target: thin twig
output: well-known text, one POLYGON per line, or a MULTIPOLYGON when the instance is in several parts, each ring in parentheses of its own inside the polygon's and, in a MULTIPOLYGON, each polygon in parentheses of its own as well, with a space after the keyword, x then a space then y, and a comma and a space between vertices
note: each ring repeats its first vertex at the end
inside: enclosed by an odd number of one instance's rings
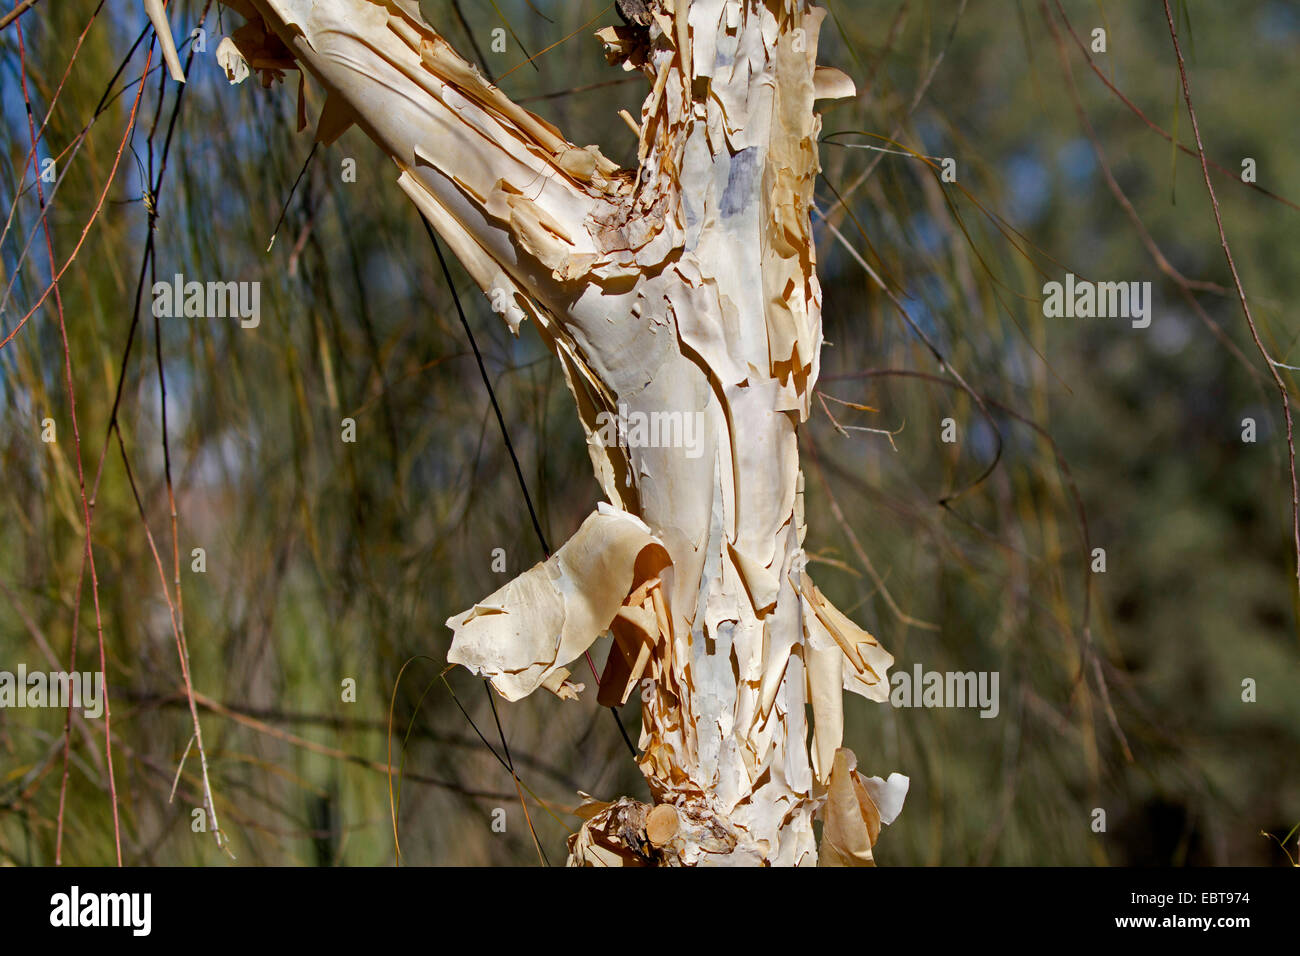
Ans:
POLYGON ((1183 95, 1191 122, 1204 180, 1213 210, 1219 238, 1251 336, 1257 348, 1267 363, 1270 375, 1279 393, 1285 421, 1292 495, 1293 534, 1296 560, 1295 569, 1298 593, 1300 593, 1300 482, 1297 478, 1294 431, 1289 390, 1277 370, 1277 364, 1264 346, 1253 318, 1245 291, 1233 258, 1225 232, 1219 205, 1209 172, 1209 167, 1200 132, 1197 115, 1192 102, 1188 77, 1174 19, 1167 0, 1162 0, 1178 65, 1183 95))
MULTIPOLYGON (((74 442, 74 451, 84 526, 84 553, 90 572, 103 683, 106 765, 113 820, 116 861, 118 866, 122 865, 121 830, 112 754, 111 714, 102 616, 91 529, 91 521, 82 456, 70 349, 56 267, 57 262, 47 217, 43 186, 40 181, 35 159, 37 133, 28 88, 22 26, 20 21, 16 26, 20 63, 20 78, 32 146, 32 165, 37 175, 36 184, 42 228, 44 233, 55 300, 56 314, 64 358, 64 375, 74 442)), ((75 659, 69 668, 75 671, 75 659)))
POLYGON ((0 30, 3 30, 29 9, 35 5, 40 0, 21 0, 14 9, 0 18, 0 30))
MULTIPOLYGON (((1080 49, 1089 66, 1111 92, 1148 127, 1174 146, 1180 151, 1190 156, 1196 156, 1197 152, 1176 140, 1174 136, 1152 120, 1127 96, 1114 84, 1096 64, 1091 55, 1087 46, 1073 28, 1059 0, 1055 0, 1056 6, 1067 29, 1080 49)), ((1293 209, 1300 210, 1300 205, 1256 183, 1243 181, 1240 177, 1218 163, 1211 160, 1208 164, 1233 182, 1252 189, 1293 209)))

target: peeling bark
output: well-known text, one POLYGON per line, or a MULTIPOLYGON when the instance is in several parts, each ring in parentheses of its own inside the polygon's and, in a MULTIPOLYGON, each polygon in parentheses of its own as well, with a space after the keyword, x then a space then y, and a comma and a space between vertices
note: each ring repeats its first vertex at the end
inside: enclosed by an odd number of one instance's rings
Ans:
MULTIPOLYGON (((454 251, 513 331, 530 318, 564 370, 606 500, 556 554, 447 623, 455 633, 449 659, 487 677, 511 701, 543 687, 566 699, 581 693, 566 667, 607 631, 615 638, 598 694, 602 703, 621 704, 648 677, 639 760, 656 804, 587 802, 582 829, 569 840, 571 864, 808 864, 818 861, 812 819, 825 815, 822 863, 869 864, 879 831, 900 810, 907 779, 862 777, 842 743, 842 691, 886 701, 891 655, 825 599, 807 574, 797 428, 808 416, 821 350, 820 296, 809 215, 818 162, 816 99, 853 95, 851 80, 814 62, 824 11, 802 0, 643 0, 628 23, 600 31, 610 62, 643 71, 651 86, 639 118, 639 167, 622 170, 592 146, 576 147, 550 124, 508 100, 423 21, 413 0, 230 0, 250 22, 232 37, 239 54, 267 83, 287 69, 303 67, 328 93, 315 135, 329 143, 354 122, 394 160, 398 184, 454 251), (698 423, 697 442, 649 441, 628 422, 698 423)), ((227 50, 223 64, 231 77, 240 72, 227 50)))

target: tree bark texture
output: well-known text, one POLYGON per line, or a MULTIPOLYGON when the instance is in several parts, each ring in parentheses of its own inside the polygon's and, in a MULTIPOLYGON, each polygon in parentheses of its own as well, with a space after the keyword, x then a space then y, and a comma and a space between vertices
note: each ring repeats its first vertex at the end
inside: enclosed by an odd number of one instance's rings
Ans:
POLYGON ((529 318, 563 368, 605 499, 557 553, 449 622, 455 634, 449 658, 488 678, 511 701, 543 687, 566 699, 583 691, 567 667, 606 632, 615 638, 597 696, 608 705, 643 696, 640 759, 655 805, 587 800, 582 828, 570 839, 570 862, 590 864, 810 864, 819 858, 812 821, 822 813, 821 863, 869 863, 880 826, 898 814, 908 781, 862 776, 841 743, 843 690, 886 701, 891 655, 825 599, 808 575, 797 430, 809 415, 822 344, 821 301, 810 221, 820 124, 814 100, 853 95, 851 80, 814 62, 824 11, 802 0, 643 0, 639 14, 600 32, 609 61, 643 72, 650 88, 639 117, 638 168, 622 170, 593 146, 575 146, 546 121, 511 102, 426 23, 413 0, 231 0, 247 19, 222 61, 271 76, 300 67, 328 94, 315 135, 327 144, 354 122, 394 161, 397 183, 459 258, 513 332, 529 318))

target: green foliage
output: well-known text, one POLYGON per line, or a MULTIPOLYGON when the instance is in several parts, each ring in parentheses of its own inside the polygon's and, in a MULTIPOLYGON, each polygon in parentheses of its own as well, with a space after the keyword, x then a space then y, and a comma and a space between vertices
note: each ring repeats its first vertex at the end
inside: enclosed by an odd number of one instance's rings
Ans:
MULTIPOLYGON (((1261 829, 1283 836, 1300 818, 1300 714, 1286 446, 1280 411, 1234 296, 1196 159, 1174 151, 1090 71, 1053 4, 955 4, 908 0, 831 0, 821 59, 855 77, 858 99, 826 107, 817 233, 827 338, 821 388, 836 422, 897 433, 840 432, 821 407, 803 434, 812 569, 829 597, 880 638, 902 669, 1000 672, 1001 714, 847 703, 846 739, 869 774, 908 773, 909 803, 876 850, 883 863, 1285 863, 1261 829), (1112 319, 1044 319, 1040 290, 1069 271, 1091 279, 1153 282, 1155 319, 1144 331, 1112 319), (1221 342, 1157 265, 1110 188, 1078 115, 1048 17, 1062 36, 1073 82, 1115 180, 1173 268, 1226 290, 1193 294, 1233 346, 1221 342), (836 236, 879 273, 944 360, 940 362, 836 236), (845 515, 871 567, 834 519, 832 498, 845 515), (956 158, 957 183, 942 181, 940 158, 956 158), (1258 422, 1258 442, 1241 442, 1242 418, 1258 422), (1095 547, 1106 549, 1106 574, 1088 571, 1095 547), (1095 807, 1107 809, 1108 832, 1090 830, 1095 807), (959 440, 940 442, 941 420, 952 417, 959 440), (1242 703, 1242 679, 1256 680, 1257 702, 1242 703)), ((125 862, 216 864, 222 851, 189 826, 203 786, 194 752, 168 800, 192 728, 166 601, 173 556, 156 354, 162 356, 185 631, 200 709, 217 812, 239 863, 383 864, 395 858, 387 776, 390 699, 393 765, 403 764, 398 831, 405 863, 526 863, 538 860, 514 785, 439 679, 450 635, 442 621, 504 583, 491 558, 502 547, 511 576, 543 557, 447 287, 392 168, 356 129, 315 153, 290 197, 312 139, 294 132, 296 75, 270 89, 227 85, 212 55, 220 35, 212 8, 205 53, 194 54, 156 205, 156 278, 261 282, 261 324, 160 318, 158 346, 147 280, 117 418, 144 520, 109 426, 149 225, 143 185, 159 168, 179 88, 149 76, 130 144, 87 239, 60 285, 87 483, 107 450, 92 521, 125 862), (356 420, 356 443, 341 441, 342 419, 356 420), (206 572, 191 571, 191 549, 204 548, 206 572), (356 680, 356 703, 341 700, 343 679, 356 680)), ((97 669, 99 651, 58 322, 51 298, 0 355, 0 669, 66 667, 75 612, 78 670, 97 669), (45 417, 57 422, 57 443, 39 440, 45 417)), ((1234 174, 1252 156, 1263 188, 1300 202, 1300 134, 1287 111, 1300 99, 1300 76, 1288 68, 1300 23, 1285 3, 1190 4, 1190 81, 1208 154, 1234 174)), ((425 14, 467 55, 474 41, 503 88, 567 132, 630 165, 636 145, 616 111, 637 112, 645 84, 606 67, 588 28, 543 54, 601 12, 602 2, 462 4, 468 36, 449 1, 425 0, 425 14), (508 20, 506 53, 492 52, 492 31, 508 20)), ((562 377, 530 328, 515 341, 459 269, 456 279, 548 538, 564 541, 600 496, 562 377)), ((556 813, 527 801, 541 844, 556 863, 577 793, 646 795, 636 767, 590 690, 578 704, 538 698, 497 707, 519 778, 556 813)), ((19 863, 53 862, 63 773, 63 712, 0 710, 0 858, 19 863)), ((1299 365, 1286 308, 1300 293, 1292 260, 1297 210, 1216 173, 1226 230, 1265 343, 1280 361, 1299 365)), ((1156 123, 1191 144, 1162 7, 1071 1, 1062 5, 1085 46, 1094 26, 1108 30, 1097 68, 1156 123)), ((2 31, 4 206, 18 209, 0 252, 15 294, 0 315, 0 338, 37 302, 51 274, 31 183, 16 28, 2 31)), ((111 89, 117 94, 70 162, 49 215, 57 260, 65 260, 95 210, 128 122, 151 33, 111 89)), ((107 5, 85 37, 44 137, 41 158, 73 144, 146 19, 135 5, 107 5)), ((115 859, 102 721, 72 727, 63 860, 102 865, 115 859)), ((41 122, 95 3, 43 3, 22 19, 33 112, 41 122)), ((481 682, 458 670, 446 679, 487 742, 502 749, 481 682)), ((199 19, 202 1, 169 4, 178 43, 199 19)), ((307 84, 308 116, 318 115, 321 92, 307 84)))

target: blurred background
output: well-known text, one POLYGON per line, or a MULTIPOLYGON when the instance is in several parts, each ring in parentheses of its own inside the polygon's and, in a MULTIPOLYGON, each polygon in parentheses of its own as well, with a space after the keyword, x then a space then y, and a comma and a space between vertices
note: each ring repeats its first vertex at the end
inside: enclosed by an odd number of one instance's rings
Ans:
MULTIPOLYGON (((369 865, 403 863, 536 865, 562 862, 579 790, 603 799, 648 794, 615 725, 593 700, 497 702, 500 730, 480 680, 446 666, 447 618, 502 585, 494 548, 512 577, 543 557, 449 288, 389 162, 354 128, 328 149, 295 131, 297 78, 229 87, 212 53, 242 18, 199 0, 168 4, 189 83, 166 82, 141 4, 43 0, 0 32, 4 339, 46 292, 51 270, 31 171, 27 100, 59 182, 43 184, 55 257, 61 265, 94 222, 58 286, 74 392, 52 295, 0 350, 0 671, 66 669, 107 667, 122 860, 129 864, 230 865, 211 832, 193 832, 204 789, 175 634, 182 620, 215 808, 235 864, 369 865), (261 323, 152 317, 150 283, 174 276, 261 282, 261 323), (94 578, 85 568, 72 397, 83 472, 93 501, 94 578), (523 792, 498 760, 503 734, 523 792)), ((899 670, 998 671, 1002 703, 996 720, 969 709, 897 709, 848 697, 845 740, 868 773, 910 775, 908 804, 875 849, 883 865, 1287 865, 1300 819, 1300 671, 1285 420, 1232 286, 1192 138, 1162 4, 1085 0, 829 0, 820 59, 855 78, 858 98, 825 106, 816 227, 827 339, 817 412, 802 434, 812 568, 823 591, 894 653, 899 670), (1151 281, 1154 301, 1149 329, 1113 319, 1044 319, 1041 287, 1069 273, 1099 281, 1151 281), (910 322, 869 278, 864 261, 898 294, 910 322), (942 181, 942 158, 956 158, 956 182, 942 181)), ((1300 365, 1295 234, 1300 223, 1300 5, 1282 1, 1191 2, 1173 4, 1225 229, 1263 342, 1279 363, 1300 365)), ((607 0, 423 0, 425 17, 529 108, 630 166, 636 143, 616 111, 638 114, 645 80, 606 66, 593 30, 618 21, 607 0)), ((0 861, 33 864, 64 863, 112 864, 116 841, 102 721, 73 721, 65 779, 64 712, 0 709, 0 861)), ((451 268, 547 537, 563 542, 600 499, 563 378, 528 324, 514 340, 455 263, 451 268)), ((640 720, 635 696, 620 716, 635 741, 640 720)), ((322 103, 312 84, 303 91, 311 125, 322 103)))

